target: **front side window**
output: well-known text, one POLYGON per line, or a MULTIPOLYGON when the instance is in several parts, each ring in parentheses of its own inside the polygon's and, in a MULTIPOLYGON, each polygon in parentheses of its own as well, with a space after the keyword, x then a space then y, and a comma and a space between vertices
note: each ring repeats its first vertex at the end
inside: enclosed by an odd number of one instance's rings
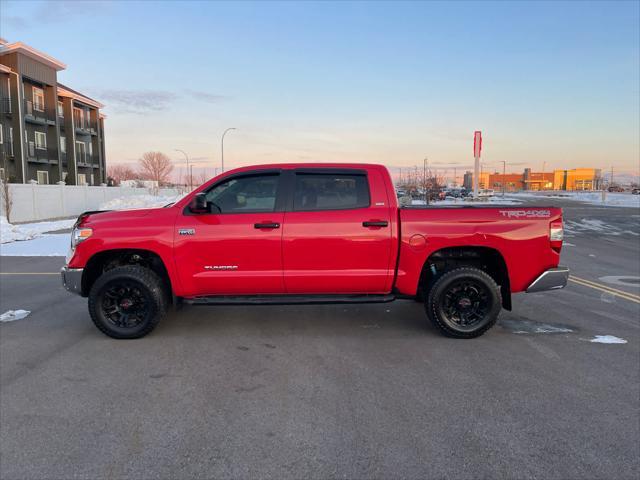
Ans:
POLYGON ((46 134, 43 132, 36 131, 35 134, 35 145, 37 149, 46 149, 46 134))
POLYGON ((271 175, 255 175, 244 177, 234 178, 217 185, 206 193, 206 198, 212 213, 244 213, 273 212, 275 208, 279 177, 278 173, 271 175))
POLYGON ((33 87, 33 103, 34 109, 40 111, 44 111, 44 91, 40 88, 37 87, 33 87))
POLYGON ((332 210, 366 208, 370 203, 368 183, 366 175, 346 174, 316 174, 296 173, 293 211, 300 211, 332 210))
POLYGON ((66 137, 62 136, 60 138, 60 148, 62 153, 66 153, 66 137))

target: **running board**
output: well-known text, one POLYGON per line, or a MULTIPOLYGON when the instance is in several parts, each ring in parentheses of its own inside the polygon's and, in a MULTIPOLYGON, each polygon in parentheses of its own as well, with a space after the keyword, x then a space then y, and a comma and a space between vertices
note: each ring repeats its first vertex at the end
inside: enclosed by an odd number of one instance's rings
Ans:
POLYGON ((202 296, 183 299, 184 303, 195 305, 280 305, 347 304, 376 303, 387 303, 395 300, 397 296, 389 294, 390 295, 274 295, 240 296, 202 296))

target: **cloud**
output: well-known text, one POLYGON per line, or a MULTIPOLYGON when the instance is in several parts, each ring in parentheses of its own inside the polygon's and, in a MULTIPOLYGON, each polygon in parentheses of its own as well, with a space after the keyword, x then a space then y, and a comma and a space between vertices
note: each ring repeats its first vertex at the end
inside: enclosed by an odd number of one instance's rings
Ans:
POLYGON ((111 2, 96 0, 89 1, 69 0, 62 0, 58 1, 47 1, 40 4, 35 10, 32 17, 36 20, 36 24, 41 22, 54 23, 61 21, 68 20, 72 17, 89 16, 97 17, 103 15, 105 11, 111 8, 111 2))
POLYGON ((123 113, 143 114, 166 110, 179 95, 168 91, 146 90, 106 89, 96 92, 96 98, 100 101, 105 103, 107 108, 113 108, 114 112, 123 113))
POLYGON ((25 29, 29 27, 29 23, 27 19, 23 17, 19 16, 12 16, 6 15, 8 16, 3 16, 2 21, 6 26, 12 27, 16 29, 25 29))
MULTIPOLYGON (((100 0, 92 0, 88 1, 82 0, 58 0, 54 1, 50 0, 34 4, 29 16, 21 15, 7 15, 6 13, 2 15, 2 22, 4 25, 18 29, 25 29, 44 24, 52 24, 72 21, 80 17, 93 17, 96 19, 112 8, 112 2, 100 0)), ((20 5, 19 10, 22 11, 20 7, 24 6, 23 2, 5 1, 6 6, 20 5)))
POLYGON ((208 103, 217 103, 227 98, 226 96, 214 94, 207 92, 189 89, 184 92, 188 95, 200 101, 208 103))

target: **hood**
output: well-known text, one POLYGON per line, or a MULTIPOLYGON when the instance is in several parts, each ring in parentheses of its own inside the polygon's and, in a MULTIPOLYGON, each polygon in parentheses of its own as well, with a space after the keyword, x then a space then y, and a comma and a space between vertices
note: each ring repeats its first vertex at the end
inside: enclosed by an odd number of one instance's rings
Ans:
POLYGON ((101 223, 107 221, 118 221, 138 218, 145 217, 158 210, 158 208, 146 208, 142 209, 122 210, 104 210, 88 211, 81 214, 76 222, 76 226, 80 226, 92 223, 101 223))

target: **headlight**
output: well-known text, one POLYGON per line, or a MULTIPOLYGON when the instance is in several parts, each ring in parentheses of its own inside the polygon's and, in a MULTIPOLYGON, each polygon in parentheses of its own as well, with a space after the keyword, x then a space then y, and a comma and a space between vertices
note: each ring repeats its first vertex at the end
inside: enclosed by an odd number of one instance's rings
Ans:
POLYGON ((93 232, 91 228, 76 228, 72 231, 71 242, 71 249, 75 249, 77 245, 91 236, 93 232))

